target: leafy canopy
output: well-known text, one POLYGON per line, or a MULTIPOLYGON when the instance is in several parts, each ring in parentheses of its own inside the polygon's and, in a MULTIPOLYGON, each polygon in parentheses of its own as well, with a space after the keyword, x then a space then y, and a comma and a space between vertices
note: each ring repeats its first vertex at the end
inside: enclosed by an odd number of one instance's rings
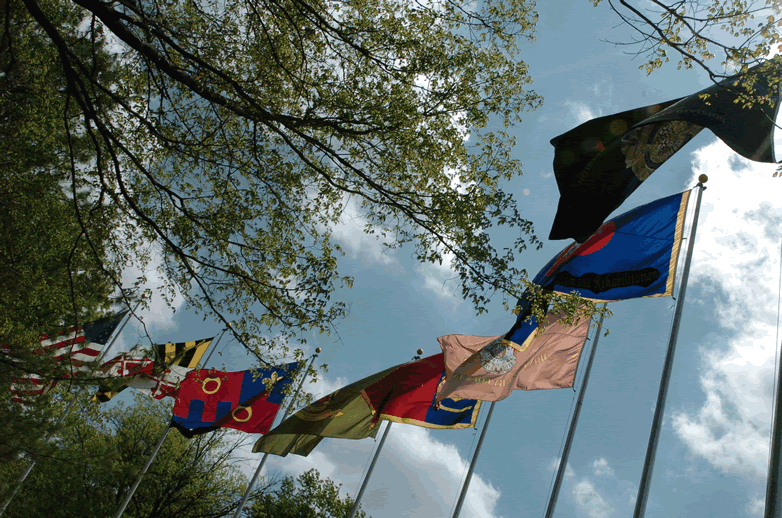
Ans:
MULTIPOLYGON (((31 453, 36 465, 5 512, 8 517, 34 517, 111 516, 116 512, 170 419, 170 403, 137 395, 133 406, 115 405, 108 409, 95 402, 85 401, 72 411, 47 448, 31 453)), ((189 517, 222 517, 234 511, 246 487, 246 479, 235 464, 236 460, 232 454, 238 444, 233 435, 222 430, 187 440, 174 430, 170 433, 127 508, 125 516, 137 518, 166 516, 189 517)), ((0 464, 0 495, 4 501, 19 474, 26 466, 26 458, 16 462, 0 464)))
MULTIPOLYGON (((143 271, 157 266, 170 290, 180 290, 189 306, 228 323, 242 343, 272 361, 274 341, 262 337, 272 327, 286 340, 302 330, 328 331, 347 308, 330 296, 354 281, 337 267, 341 250, 331 233, 348 208, 357 209, 365 220, 365 230, 393 249, 409 243, 418 262, 451 261, 465 296, 480 313, 495 292, 515 301, 523 286, 525 271, 513 265, 516 253, 539 241, 502 183, 521 174, 521 163, 510 156, 514 141, 504 129, 520 120, 520 112, 538 107, 542 98, 529 89, 531 79, 516 44, 531 36, 537 17, 529 0, 444 1, 374 0, 232 0, 212 2, 61 0, 9 0, 9 9, 21 9, 37 24, 36 35, 59 55, 63 87, 49 93, 78 109, 81 118, 64 129, 67 136, 83 136, 89 140, 95 167, 71 169, 72 183, 92 193, 93 208, 107 204, 121 216, 104 265, 112 273, 131 263, 143 271), (113 55, 118 62, 95 74, 101 54, 83 55, 74 50, 82 41, 113 55), (515 228, 519 236, 514 243, 491 244, 489 232, 494 225, 515 228), (82 20, 78 24, 63 18, 62 12, 82 20)), ((89 218, 83 218, 85 235, 93 231, 89 218)))
MULTIPOLYGON (((328 479, 322 480, 318 471, 314 469, 310 469, 295 479, 286 476, 281 482, 278 489, 272 491, 268 490, 258 495, 251 503, 248 514, 249 518, 347 518, 355 502, 349 497, 341 498, 339 493, 341 487, 328 479)), ((359 509, 356 514, 357 518, 368 518, 365 512, 359 509)))

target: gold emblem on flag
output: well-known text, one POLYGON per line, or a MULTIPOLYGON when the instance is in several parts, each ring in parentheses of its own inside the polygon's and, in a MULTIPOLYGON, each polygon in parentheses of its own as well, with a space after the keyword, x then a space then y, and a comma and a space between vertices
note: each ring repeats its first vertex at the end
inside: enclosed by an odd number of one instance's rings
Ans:
POLYGON ((251 418, 252 414, 252 408, 250 407, 238 406, 237 408, 232 411, 232 418, 238 422, 246 422, 251 418), (241 419, 237 416, 237 412, 241 410, 246 410, 247 414, 245 418, 241 419))
POLYGON ((221 381, 219 377, 210 377, 204 379, 202 383, 202 388, 204 393, 209 394, 213 394, 220 390, 221 385, 221 381), (217 385, 213 390, 207 390, 207 383, 216 381, 217 385))
POLYGON ((328 409, 329 406, 340 391, 339 389, 333 393, 322 398, 311 405, 300 411, 297 415, 300 419, 308 421, 314 421, 336 417, 344 415, 341 409, 328 409))

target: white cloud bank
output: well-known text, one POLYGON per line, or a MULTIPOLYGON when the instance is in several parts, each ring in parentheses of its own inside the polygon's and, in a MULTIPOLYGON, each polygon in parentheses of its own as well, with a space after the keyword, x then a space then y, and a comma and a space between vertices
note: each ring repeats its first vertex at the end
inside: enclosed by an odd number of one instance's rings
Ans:
MULTIPOLYGON (((682 411, 673 413, 673 425, 677 435, 695 454, 705 459, 720 471, 747 477, 761 484, 767 469, 774 362, 782 210, 778 201, 782 192, 782 179, 771 177, 776 167, 772 164, 758 164, 738 157, 722 142, 716 141, 695 151, 693 183, 699 174, 706 173, 710 179, 704 192, 690 284, 701 283, 709 305, 716 304, 716 313, 721 325, 733 334, 722 350, 701 348, 702 362, 700 383, 706 397, 700 408, 692 412, 682 411)), ((756 505, 751 502, 748 508, 753 514, 756 505)))
MULTIPOLYGON (((362 500, 362 509, 375 518, 434 516, 450 516, 467 470, 468 462, 453 445, 441 440, 451 433, 472 433, 468 431, 432 431, 414 426, 394 423, 362 500)), ((325 439, 307 458, 292 454, 286 457, 270 456, 262 472, 263 476, 297 476, 313 468, 318 470, 321 476, 342 485, 342 496, 356 496, 364 473, 384 429, 380 428, 376 440, 325 439)), ((479 470, 474 473, 460 517, 500 518, 495 511, 501 492, 484 478, 479 470)), ((240 468, 248 478, 252 476, 262 456, 251 452, 253 444, 259 436, 249 436, 250 440, 234 454, 234 459, 241 459, 240 468)), ((316 384, 308 387, 316 399, 349 383, 341 377, 333 380, 322 375, 316 384)))
MULTIPOLYGON (((592 478, 588 476, 579 476, 569 463, 566 468, 564 479, 557 503, 556 514, 563 514, 565 505, 573 505, 578 512, 577 516, 586 516, 590 518, 608 518, 612 516, 622 516, 631 515, 637 494, 637 487, 634 483, 617 478, 607 459, 602 457, 593 461, 591 465, 592 474, 600 478, 592 478)), ((559 466, 561 459, 557 458, 552 460, 548 467, 549 472, 553 473, 559 466)))

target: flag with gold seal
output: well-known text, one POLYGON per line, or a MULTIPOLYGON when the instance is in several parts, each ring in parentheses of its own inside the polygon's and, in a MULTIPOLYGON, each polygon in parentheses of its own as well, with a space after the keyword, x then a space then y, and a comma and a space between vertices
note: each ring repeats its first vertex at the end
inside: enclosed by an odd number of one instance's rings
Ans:
POLYGON ((190 371, 181 383, 173 410, 172 425, 188 438, 224 427, 231 428, 250 433, 264 434, 268 432, 280 407, 288 387, 299 368, 298 362, 293 362, 288 364, 270 368, 248 370, 236 372, 223 372, 212 369, 202 369, 190 371))

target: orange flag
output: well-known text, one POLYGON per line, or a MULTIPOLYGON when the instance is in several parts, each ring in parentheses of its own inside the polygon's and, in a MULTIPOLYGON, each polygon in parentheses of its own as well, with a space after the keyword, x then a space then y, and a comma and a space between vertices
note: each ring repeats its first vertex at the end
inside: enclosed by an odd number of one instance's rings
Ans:
POLYGON ((446 377, 438 387, 436 400, 458 397, 488 401, 497 401, 506 398, 514 389, 531 390, 573 387, 579 357, 587 336, 591 319, 583 318, 573 326, 564 325, 556 321, 563 315, 548 315, 545 330, 540 333, 535 322, 524 322, 530 328, 526 338, 521 345, 505 339, 501 336, 483 337, 465 335, 448 335, 437 338, 445 356, 446 377))

